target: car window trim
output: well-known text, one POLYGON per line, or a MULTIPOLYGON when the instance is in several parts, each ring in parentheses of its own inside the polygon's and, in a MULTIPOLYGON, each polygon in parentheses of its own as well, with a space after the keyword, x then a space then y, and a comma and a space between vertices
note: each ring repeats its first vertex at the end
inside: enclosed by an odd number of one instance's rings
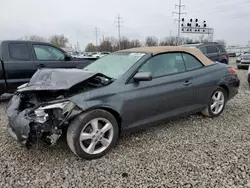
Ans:
MULTIPOLYGON (((173 51, 171 52, 165 52, 153 55, 146 59, 144 61, 133 73, 126 82, 125 85, 128 84, 133 83, 133 78, 136 73, 138 73, 138 70, 149 60, 156 56, 164 54, 176 53, 180 53, 181 55, 182 51, 173 51)), ((153 81, 155 78, 158 78, 170 76, 179 74, 183 73, 187 71, 185 66, 185 62, 183 61, 185 69, 184 71, 176 73, 169 74, 155 77, 152 78, 153 81)), ((181 56, 182 58, 182 55, 181 56)))
POLYGON ((65 52, 59 49, 52 45, 47 44, 49 45, 45 44, 32 44, 33 49, 34 51, 35 57, 37 61, 45 61, 43 62, 50 61, 56 61, 60 62, 61 61, 65 61, 63 60, 40 60, 38 59, 36 53, 34 45, 35 46, 48 46, 56 49, 60 51, 64 54, 65 54, 65 52))
POLYGON ((8 47, 10 59, 14 60, 25 61, 31 61, 31 55, 29 47, 27 43, 18 43, 12 42, 8 44, 8 47), (11 55, 10 45, 12 45, 13 44, 19 44, 26 45, 28 51, 29 57, 29 59, 21 59, 13 58, 11 55))
POLYGON ((201 69, 205 67, 206 67, 199 59, 198 60, 196 56, 195 58, 195 56, 191 54, 186 52, 182 52, 181 55, 183 59, 187 73, 188 72, 195 70, 201 69), (191 70, 187 70, 186 65, 186 61, 184 59, 182 54, 188 54, 194 57, 202 66, 200 68, 196 68, 191 70))

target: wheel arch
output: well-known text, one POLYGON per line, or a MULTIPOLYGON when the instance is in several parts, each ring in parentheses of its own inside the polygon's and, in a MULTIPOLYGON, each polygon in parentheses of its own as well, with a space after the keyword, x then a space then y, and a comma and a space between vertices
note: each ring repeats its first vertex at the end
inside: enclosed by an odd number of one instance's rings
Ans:
POLYGON ((106 111, 112 114, 116 119, 119 127, 119 132, 121 128, 122 118, 120 114, 121 113, 119 113, 115 110, 109 107, 101 107, 99 108, 95 108, 97 109, 101 109, 106 111))
POLYGON ((229 89, 227 85, 225 84, 219 84, 219 87, 223 88, 226 92, 227 96, 228 98, 229 96, 229 89))
POLYGON ((108 112, 114 116, 117 121, 119 129, 119 134, 121 131, 122 117, 118 111, 111 107, 107 106, 96 106, 82 111, 83 113, 86 112, 101 109, 99 110, 104 110, 108 112))

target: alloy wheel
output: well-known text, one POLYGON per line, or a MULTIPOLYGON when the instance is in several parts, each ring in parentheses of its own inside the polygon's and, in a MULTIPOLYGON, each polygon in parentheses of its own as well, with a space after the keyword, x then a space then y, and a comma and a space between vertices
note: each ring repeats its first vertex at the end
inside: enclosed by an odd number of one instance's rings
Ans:
POLYGON ((224 93, 221 91, 216 91, 213 95, 211 102, 211 103, 210 107, 212 112, 216 115, 220 113, 222 111, 225 104, 225 100, 224 93))
POLYGON ((93 119, 84 126, 80 134, 79 140, 81 148, 87 153, 90 154, 98 154, 106 150, 111 143, 113 139, 114 135, 114 129, 111 123, 107 119, 103 118, 96 118, 94 119, 93 119))

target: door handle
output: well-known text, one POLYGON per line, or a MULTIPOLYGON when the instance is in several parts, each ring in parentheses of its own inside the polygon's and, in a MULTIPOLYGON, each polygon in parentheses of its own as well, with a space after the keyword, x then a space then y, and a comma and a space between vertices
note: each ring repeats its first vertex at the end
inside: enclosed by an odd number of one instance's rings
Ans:
POLYGON ((43 64, 39 64, 39 67, 44 68, 46 66, 43 64))
POLYGON ((188 86, 192 84, 192 82, 188 80, 183 83, 184 86, 188 86))

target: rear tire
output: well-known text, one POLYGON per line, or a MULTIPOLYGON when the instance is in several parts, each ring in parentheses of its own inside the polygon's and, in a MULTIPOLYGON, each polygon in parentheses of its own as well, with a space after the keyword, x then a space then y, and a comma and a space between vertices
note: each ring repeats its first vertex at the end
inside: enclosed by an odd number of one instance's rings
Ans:
POLYGON ((228 64, 228 61, 226 60, 222 60, 223 65, 224 64, 228 64))
POLYGON ((114 116, 110 113, 104 110, 99 109, 83 113, 79 115, 73 120, 68 128, 67 133, 67 141, 68 145, 73 153, 82 158, 89 160, 100 158, 104 155, 113 147, 116 142, 118 138, 119 131, 118 124, 114 116))
POLYGON ((200 112, 205 116, 210 117, 212 118, 220 116, 222 112, 223 112, 228 98, 228 94, 227 93, 223 88, 219 87, 213 92, 213 93, 207 105, 207 108, 200 112))

